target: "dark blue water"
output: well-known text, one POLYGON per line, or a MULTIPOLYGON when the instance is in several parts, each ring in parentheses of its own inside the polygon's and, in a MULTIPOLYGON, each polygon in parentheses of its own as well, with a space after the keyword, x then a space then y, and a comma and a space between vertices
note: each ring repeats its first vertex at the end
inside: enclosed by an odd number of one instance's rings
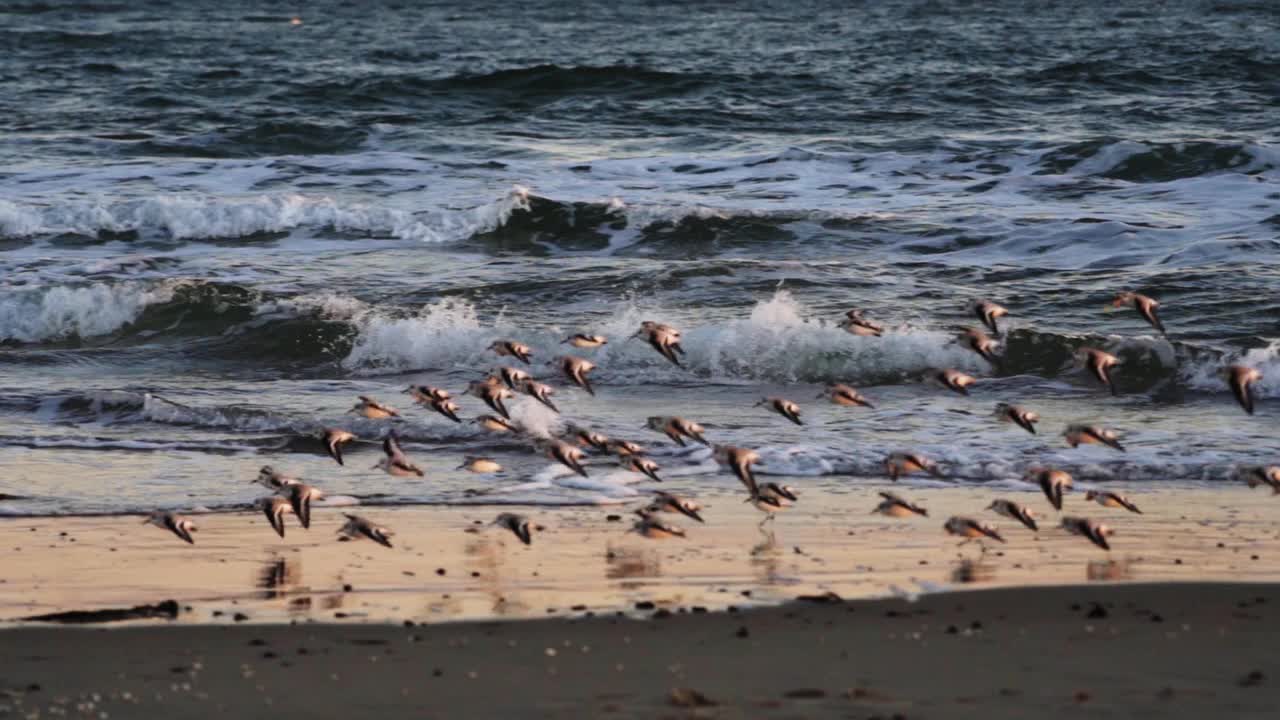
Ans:
MULTIPOLYGON (((838 490, 874 472, 888 449, 915 448, 939 457, 955 480, 1006 481, 1032 463, 1055 462, 1094 482, 1224 481, 1237 463, 1275 461, 1280 448, 1280 167, 1280 7, 1273 3, 1169 2, 1160 4, 977 2, 670 4, 626 1, 603 4, 251 2, 4 3, 0 10, 0 436, 2 512, 120 511, 153 505, 225 507, 253 496, 241 481, 269 462, 367 502, 464 502, 478 485, 514 502, 601 502, 631 497, 630 475, 603 467, 585 485, 557 478, 523 444, 414 410, 399 428, 431 479, 415 484, 370 472, 376 445, 342 473, 299 436, 342 422, 375 441, 387 424, 342 415, 359 393, 410 404, 397 392, 411 380, 460 388, 499 362, 483 349, 497 337, 520 337, 548 359, 567 332, 603 332, 613 341, 593 356, 600 398, 561 390, 566 419, 639 440, 645 414, 681 414, 711 425, 716 440, 765 448, 767 470, 838 490), (998 369, 948 342, 973 297, 992 297, 1013 312, 998 369), (685 329, 688 370, 678 370, 628 336, 642 319, 663 319, 685 329), (1091 343, 1125 359, 1115 400, 1071 368, 1071 352, 1091 343), (1066 449, 1057 434, 1068 421, 1109 423, 1126 433, 1129 454, 1066 449), (1260 414, 1245 417, 1217 373, 1233 361, 1262 370, 1260 414), (1133 312, 1102 313, 1104 303, 1125 288, 1158 297, 1170 336, 1158 336, 1133 312), (854 412, 813 401, 822 382, 846 381, 881 399, 877 411, 854 412), (995 401, 1020 401, 1044 414, 1044 436, 1020 435, 989 417, 995 401), (919 383, 921 373, 951 365, 985 377, 967 400, 919 383), (813 421, 799 429, 750 406, 762 393, 792 395, 813 421), (892 328, 883 338, 854 338, 835 326, 846 308, 863 307, 892 328), (461 452, 494 454, 512 469, 498 481, 454 472, 461 452)), ((709 493, 734 488, 703 453, 672 454, 652 435, 656 458, 709 493)), ((522 400, 516 412, 535 433, 557 430, 557 419, 522 400)))

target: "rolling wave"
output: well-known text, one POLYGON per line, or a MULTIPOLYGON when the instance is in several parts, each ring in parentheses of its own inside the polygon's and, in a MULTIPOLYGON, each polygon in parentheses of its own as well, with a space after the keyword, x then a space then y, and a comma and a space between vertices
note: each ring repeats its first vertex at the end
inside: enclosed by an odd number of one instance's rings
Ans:
POLYGON ((434 243, 457 242, 502 226, 513 211, 527 206, 527 191, 517 186, 497 201, 462 210, 445 210, 416 213, 362 203, 343 203, 328 197, 310 197, 295 193, 241 197, 223 197, 203 195, 161 195, 138 200, 111 202, 75 202, 53 205, 22 203, 0 199, 0 239, 69 235, 102 240, 171 240, 268 239, 285 235, 298 228, 323 229, 360 236, 386 237, 434 243))
MULTIPOLYGON (((1113 375, 1122 393, 1226 392, 1220 371, 1236 361, 1258 368, 1265 378, 1257 387, 1262 398, 1280 396, 1280 354, 1274 341, 1240 353, 1202 344, 1145 336, 1073 334, 1015 326, 1002 338, 1001 361, 993 367, 953 341, 953 332, 909 323, 890 327, 882 338, 855 337, 838 328, 837 319, 814 313, 784 289, 756 303, 744 317, 706 323, 632 300, 617 303, 587 329, 613 339, 607 346, 586 354, 600 367, 595 378, 603 385, 718 383, 848 383, 865 386, 919 381, 929 370, 951 366, 979 376, 1056 378, 1077 371, 1073 355, 1084 346, 1100 347, 1120 357, 1124 365, 1113 375), (627 341, 643 319, 674 319, 685 330, 683 368, 676 368, 639 341, 627 341)), ((269 296, 232 284, 188 280, 88 285, 77 289, 57 288, 0 308, 0 336, 10 343, 102 345, 185 343, 184 350, 230 360, 249 352, 255 363, 274 361, 313 367, 334 364, 351 376, 372 377, 418 372, 469 374, 501 363, 485 348, 496 339, 515 336, 532 346, 540 363, 573 350, 561 342, 578 328, 564 328, 501 315, 486 318, 475 304, 454 297, 415 308, 374 305, 340 294, 269 296)))
MULTIPOLYGON (((227 164, 222 177, 200 181, 217 193, 173 192, 171 188, 192 185, 193 168, 160 182, 156 193, 94 200, 45 198, 46 173, 22 180, 43 193, 39 198, 0 198, 0 239, 71 237, 102 241, 272 240, 298 233, 321 232, 432 243, 465 243, 500 251, 621 251, 722 252, 738 247, 784 245, 824 237, 863 246, 885 246, 930 254, 957 251, 1005 254, 1012 261, 1062 256, 1074 263, 1097 262, 1097 258, 1076 248, 1082 239, 1137 237, 1119 256, 1175 259, 1170 253, 1198 248, 1186 262, 1239 259, 1249 245, 1231 241, 1235 234, 1274 222, 1265 184, 1256 181, 1280 169, 1280 152, 1266 145, 1201 141, 1177 143, 1100 138, 1047 148, 1034 145, 964 149, 941 148, 917 154, 825 152, 797 148, 748 156, 615 159, 565 167, 516 163, 450 169, 457 190, 424 196, 429 208, 416 209, 414 178, 439 175, 442 165, 394 153, 371 153, 367 159, 298 168, 284 161, 227 164), (256 189, 270 177, 294 184, 300 173, 320 171, 329 184, 357 183, 333 195, 315 195, 302 188, 265 194, 256 189), (989 215, 984 237, 938 226, 935 215, 950 211, 989 215), (398 197, 391 204, 370 195, 364 185, 370 173, 385 180, 398 197), (1039 229, 1033 238, 1017 228, 1034 223, 1039 229), (1136 201, 1146 208, 1138 218, 1129 210, 1136 201), (545 188, 539 195, 514 182, 545 188), (1093 198, 1086 211, 1078 203, 1082 196, 1093 198), (1186 208, 1204 208, 1193 218, 1186 208)), ((1267 260, 1274 256, 1274 245, 1261 240, 1249 257, 1267 260)), ((95 184, 119 181, 115 170, 84 179, 95 184)))

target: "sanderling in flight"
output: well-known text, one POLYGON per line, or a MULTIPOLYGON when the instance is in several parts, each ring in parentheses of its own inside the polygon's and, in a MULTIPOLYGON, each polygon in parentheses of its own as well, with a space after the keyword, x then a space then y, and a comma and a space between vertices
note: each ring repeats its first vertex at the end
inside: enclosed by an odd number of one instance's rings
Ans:
POLYGON ((493 524, 497 526, 502 527, 510 531, 525 545, 531 545, 532 539, 530 522, 525 516, 517 514, 504 512, 498 515, 493 524))
POLYGON ((1024 476, 1024 481, 1037 484, 1056 510, 1061 511, 1063 506, 1063 496, 1066 491, 1073 487, 1073 480, 1070 474, 1062 470, 1039 468, 1031 468, 1024 476))
POLYGON ((804 424, 800 417, 800 407, 794 402, 784 398, 778 397, 765 397, 755 404, 756 407, 767 406, 772 410, 795 424, 800 425, 804 424))
POLYGON ((994 511, 998 514, 1018 521, 1032 531, 1038 531, 1038 526, 1035 519, 1036 515, 1029 508, 1016 502, 1004 499, 999 499, 992 502, 987 509, 994 511))
POLYGON ((1067 426, 1063 434, 1067 444, 1074 448, 1082 444, 1102 444, 1122 452, 1126 451, 1124 446, 1120 443, 1116 432, 1110 429, 1095 425, 1073 424, 1067 426))
POLYGON ((685 437, 705 445, 710 445, 703 435, 705 428, 700 424, 677 417, 669 416, 652 416, 647 419, 644 427, 665 434, 678 445, 682 447, 686 446, 685 437))
POLYGON ((156 511, 143 520, 143 524, 150 524, 170 531, 175 535, 189 544, 195 544, 191 533, 198 531, 194 522, 184 516, 172 512, 156 511))
POLYGON ((500 356, 507 356, 514 357, 526 364, 530 364, 532 355, 532 351, 530 347, 522 343, 510 340, 496 340, 487 348, 500 356))
POLYGON ((1076 535, 1084 536, 1101 549, 1110 550, 1108 537, 1114 535, 1114 531, 1104 524, 1086 518, 1070 517, 1062 517, 1061 526, 1069 532, 1076 535))
POLYGON ((388 433, 383 442, 384 457, 371 469, 383 469, 387 474, 398 477, 407 477, 412 476, 423 477, 424 473, 418 466, 408 459, 400 445, 397 434, 393 431, 388 433))
POLYGON ((395 535, 390 529, 375 524, 367 519, 357 515, 343 513, 347 520, 339 531, 339 535, 343 538, 351 540, 366 538, 388 548, 393 548, 390 538, 395 535))

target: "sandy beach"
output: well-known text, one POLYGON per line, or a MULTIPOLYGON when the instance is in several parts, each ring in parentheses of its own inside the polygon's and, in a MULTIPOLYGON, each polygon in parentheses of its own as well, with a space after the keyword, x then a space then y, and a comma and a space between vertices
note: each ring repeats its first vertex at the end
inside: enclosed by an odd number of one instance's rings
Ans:
POLYGON ((928 503, 930 518, 897 521, 868 513, 875 486, 843 495, 813 494, 763 532, 751 506, 726 502, 706 509, 707 524, 686 523, 688 540, 649 541, 626 531, 631 518, 609 519, 619 508, 570 508, 541 511, 532 547, 487 524, 496 508, 364 508, 360 511, 397 531, 395 549, 334 538, 342 508, 318 508, 310 533, 293 527, 279 543, 258 514, 199 515, 196 547, 130 517, 15 519, 0 524, 0 538, 12 549, 0 583, 0 605, 7 628, 0 631, 0 712, 27 718, 64 712, 101 717, 318 716, 336 705, 386 717, 1024 717, 1029 708, 1049 717, 1191 717, 1214 711, 1235 717, 1266 716, 1278 698, 1268 660, 1280 631, 1276 520, 1280 505, 1247 490, 1134 494, 1143 515, 1100 513, 1119 530, 1110 554, 1056 528, 1033 533, 1001 522, 1008 544, 959 547, 939 526, 950 513, 977 511, 993 492, 982 488, 897 488, 928 503), (169 602, 177 617, 108 623, 100 611, 169 602), (21 618, 80 610, 89 625, 28 622, 21 618))
POLYGON ((0 5, 0 720, 194 718, 846 718, 851 719, 1280 718, 1280 162, 1278 2, 1224 2, 635 2, 40 0, 0 5))
POLYGON ((663 517, 689 531, 685 540, 652 541, 628 532, 632 522, 626 506, 547 509, 528 514, 541 527, 529 548, 491 522, 501 508, 367 507, 358 512, 395 530, 395 549, 335 539, 345 508, 317 508, 310 532, 290 521, 287 537, 280 542, 259 513, 197 514, 196 546, 129 516, 8 519, 0 522, 0 545, 10 550, 0 577, 0 622, 65 611, 110 609, 174 600, 182 606, 178 623, 325 621, 387 622, 519 618, 631 611, 638 602, 672 610, 777 604, 800 596, 833 593, 845 599, 928 593, 957 588, 1077 584, 1100 581, 1280 581, 1280 505, 1269 494, 1240 486, 1219 490, 1132 493, 1143 515, 1086 504, 1080 492, 1067 497, 1067 512, 1103 519, 1116 530, 1110 554, 1058 528, 1053 516, 1043 517, 1037 534, 982 509, 995 497, 1011 497, 1040 510, 1049 507, 1035 488, 918 487, 871 484, 852 486, 847 494, 811 493, 763 530, 752 506, 726 499, 704 509, 705 525, 671 515, 663 517), (971 515, 998 524, 1008 543, 961 546, 940 527, 953 514, 971 515), (892 490, 919 501, 931 512, 929 518, 893 519, 871 514, 879 490, 892 490))
POLYGON ((365 625, 134 627, 115 630, 28 628, 0 632, 0 715, 120 718, 331 717, 337 707, 369 717, 664 717, 1017 718, 1033 711, 1040 717, 1270 717, 1280 696, 1271 658, 1280 633, 1280 587, 1272 584, 1211 584, 1195 583, 1008 589, 853 603, 804 603, 736 612, 659 614, 649 619, 606 617, 508 622, 464 622, 425 626, 365 625))

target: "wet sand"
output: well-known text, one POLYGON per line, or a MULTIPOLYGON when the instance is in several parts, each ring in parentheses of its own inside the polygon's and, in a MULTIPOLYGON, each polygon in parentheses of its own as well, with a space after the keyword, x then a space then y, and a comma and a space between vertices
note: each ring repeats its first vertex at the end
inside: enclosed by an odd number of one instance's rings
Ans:
POLYGON ((396 530, 396 548, 335 540, 343 508, 317 508, 309 533, 291 524, 286 542, 279 541, 259 514, 200 515, 194 548, 132 517, 10 519, 0 522, 0 543, 8 549, 0 582, 0 716, 41 717, 63 713, 86 717, 316 717, 341 709, 372 717, 1025 717, 1030 708, 1040 715, 1106 717, 1264 716, 1280 698, 1270 660, 1280 636, 1280 501, 1242 487, 1133 493, 1142 516, 1088 505, 1079 493, 1068 496, 1067 511, 1102 518, 1118 529, 1109 554, 1054 527, 1048 516, 1036 534, 981 511, 997 495, 1045 508, 1036 492, 991 487, 893 488, 930 508, 930 518, 897 520, 869 514, 879 487, 863 485, 845 494, 810 493, 763 531, 753 508, 726 498, 705 509, 706 525, 671 516, 690 531, 686 540, 650 541, 629 532, 625 508, 560 508, 530 513, 543 528, 530 548, 489 523, 498 508, 364 507, 359 512, 396 530), (177 617, 85 626, 23 622, 21 618, 55 612, 124 608, 170 600, 177 617), (940 527, 953 512, 999 521, 1008 544, 960 547, 940 527))
POLYGON ((1084 502, 1082 492, 1067 497, 1067 512, 1103 519, 1117 530, 1110 554, 1055 527, 1053 516, 1042 518, 1039 534, 982 510, 995 496, 1014 498, 1042 511, 1048 504, 1036 492, 989 488, 895 488, 930 509, 930 518, 891 519, 869 514, 878 488, 861 486, 845 494, 809 494, 763 531, 758 511, 727 497, 705 508, 706 525, 672 515, 663 517, 688 529, 687 540, 653 541, 628 532, 632 518, 623 507, 543 509, 528 515, 543 528, 529 548, 491 523, 499 508, 365 507, 357 511, 396 530, 395 549, 335 539, 344 508, 317 508, 310 532, 290 521, 286 541, 278 540, 259 513, 198 515, 195 547, 133 517, 28 518, 0 520, 0 546, 8 550, 0 575, 0 622, 60 611, 127 607, 173 599, 183 607, 178 622, 415 621, 521 618, 633 611, 637 602, 671 610, 778 604, 799 596, 833 592, 846 599, 924 593, 957 588, 1076 584, 1098 581, 1280 581, 1280 499, 1245 487, 1131 494, 1145 514, 1137 515, 1084 502), (953 512, 997 522, 1009 543, 959 547, 940 527, 953 512))
POLYGON ((0 632, 0 716, 45 717, 56 714, 100 718, 321 717, 444 718, 571 717, 857 718, 1036 717, 1271 717, 1280 694, 1273 658, 1280 631, 1280 586, 1269 584, 1137 584, 994 590, 853 603, 805 603, 735 612, 662 614, 650 619, 607 617, 509 622, 466 622, 419 626, 329 624, 137 627, 105 629, 31 627, 0 632))

